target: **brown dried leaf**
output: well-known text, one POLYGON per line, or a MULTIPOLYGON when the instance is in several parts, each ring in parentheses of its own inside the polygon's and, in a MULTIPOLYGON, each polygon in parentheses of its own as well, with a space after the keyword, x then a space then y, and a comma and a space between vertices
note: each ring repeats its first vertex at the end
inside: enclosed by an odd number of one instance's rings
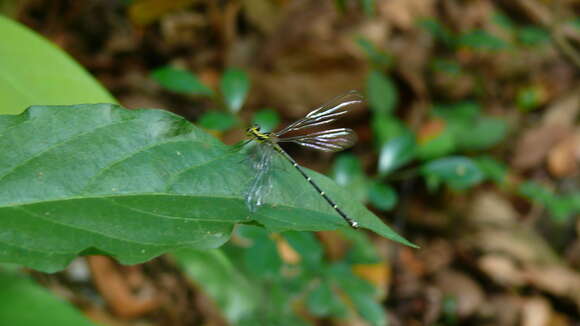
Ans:
POLYGON ((383 263, 369 264, 357 264, 353 266, 353 273, 366 280, 373 284, 376 288, 381 290, 388 289, 391 283, 391 269, 389 264, 382 262, 383 263))
POLYGON ((284 238, 280 236, 276 236, 274 239, 280 256, 285 263, 292 264, 297 264, 301 261, 301 257, 299 253, 295 250, 289 244, 284 238))
POLYGON ((547 110, 541 125, 525 132, 516 145, 516 151, 512 162, 515 167, 521 169, 528 169, 536 166, 542 163, 554 145, 560 141, 572 132, 574 126, 574 122, 580 109, 580 94, 575 90, 574 92, 551 105, 547 110))
POLYGON ((451 295, 457 299, 457 314, 461 317, 467 317, 474 314, 477 311, 484 300, 484 293, 479 284, 465 274, 451 270, 446 270, 436 276, 436 283, 441 290, 446 294, 451 295))
POLYGON ((524 276, 520 269, 516 265, 513 260, 502 255, 489 254, 478 259, 478 267, 489 277, 499 284, 505 286, 521 286, 525 284, 524 276))
POLYGON ((392 24, 397 27, 404 30, 408 30, 416 27, 416 22, 420 19, 426 17, 430 17, 434 15, 435 7, 435 1, 431 0, 391 0, 389 1, 378 1, 377 3, 379 15, 392 24))
POLYGON ((552 313, 552 309, 549 302, 543 297, 536 296, 525 300, 522 307, 522 319, 521 326, 543 326, 548 325, 551 318, 552 313))
POLYGON ((95 285, 111 309, 119 316, 125 318, 133 318, 141 316, 154 310, 160 306, 160 301, 155 297, 151 295, 152 288, 148 287, 149 291, 135 293, 127 281, 127 271, 130 267, 123 267, 118 265, 110 258, 103 256, 89 256, 88 260, 95 285))
POLYGON ((185 8, 196 2, 198 0, 175 0, 171 1, 159 0, 143 0, 139 1, 134 1, 129 8, 129 17, 133 23, 141 25, 146 25, 154 22, 165 14, 174 10, 185 8))
POLYGON ((548 155, 548 168, 551 174, 556 177, 562 177, 573 176, 579 172, 580 160, 580 128, 578 128, 574 135, 572 134, 562 140, 551 149, 548 155))
POLYGON ((534 286, 555 296, 562 297, 572 301, 580 312, 580 273, 577 272, 564 265, 551 265, 547 266, 529 266, 525 271, 527 280, 534 286))

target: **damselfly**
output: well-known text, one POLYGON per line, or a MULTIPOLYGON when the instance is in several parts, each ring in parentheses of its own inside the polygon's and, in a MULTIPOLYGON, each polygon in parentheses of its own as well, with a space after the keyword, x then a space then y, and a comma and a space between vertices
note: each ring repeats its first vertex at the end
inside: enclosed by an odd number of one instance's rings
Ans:
POLYGON ((352 129, 344 128, 324 130, 298 136, 282 137, 288 133, 331 123, 347 113, 354 106, 363 103, 362 95, 355 91, 351 91, 341 96, 337 97, 309 113, 303 118, 276 132, 262 132, 258 126, 247 128, 246 133, 250 140, 257 142, 255 150, 257 155, 254 157, 253 166, 256 171, 256 175, 250 186, 246 195, 246 203, 250 211, 255 211, 263 202, 271 186, 270 175, 273 156, 277 152, 290 162, 310 184, 343 219, 353 228, 359 228, 359 223, 349 216, 320 188, 297 162, 279 146, 279 143, 290 142, 322 151, 332 152, 339 151, 352 146, 356 140, 356 135, 352 129))

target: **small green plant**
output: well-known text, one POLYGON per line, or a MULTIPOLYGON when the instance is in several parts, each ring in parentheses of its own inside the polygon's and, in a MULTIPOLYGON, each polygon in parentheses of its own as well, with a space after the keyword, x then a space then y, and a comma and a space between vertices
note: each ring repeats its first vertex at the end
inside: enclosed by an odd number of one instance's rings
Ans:
POLYGON ((558 194, 548 188, 535 182, 529 181, 520 185, 519 189, 519 193, 533 202, 543 206, 556 221, 564 222, 576 215, 580 214, 580 192, 577 191, 565 194, 558 194))

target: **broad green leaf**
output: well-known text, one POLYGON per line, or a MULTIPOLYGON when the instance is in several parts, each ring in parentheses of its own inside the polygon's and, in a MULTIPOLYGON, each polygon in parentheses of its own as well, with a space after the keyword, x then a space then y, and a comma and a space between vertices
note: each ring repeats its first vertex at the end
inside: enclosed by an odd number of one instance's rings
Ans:
POLYGON ((332 178, 340 185, 344 188, 349 190, 352 199, 359 201, 366 201, 367 195, 367 179, 362 168, 362 164, 357 156, 350 154, 341 154, 335 161, 332 168, 331 173, 332 178))
POLYGON ((393 171, 412 160, 416 154, 416 144, 414 135, 410 132, 406 132, 399 136, 394 138, 383 144, 379 151, 378 170, 380 176, 384 176, 389 174, 393 171))
MULTIPOLYGON (((0 235, 0 261, 17 263, 45 271, 55 271, 61 269, 78 254, 98 253, 111 255, 127 265, 142 262, 168 251, 180 248, 211 248, 219 246, 228 240, 234 224, 254 221, 272 231, 299 230, 328 230, 348 226, 291 166, 287 172, 274 171, 272 192, 257 212, 251 214, 245 206, 244 195, 255 173, 247 162, 247 154, 242 151, 234 151, 180 117, 161 110, 128 110, 109 104, 72 106, 32 107, 20 115, 0 116, 0 211, 2 231, 0 235)), ((402 243, 409 243, 394 232, 353 198, 349 189, 342 189, 329 179, 309 170, 310 175, 344 210, 364 227, 402 243)), ((276 155, 275 159, 287 164, 283 158, 276 155)))
POLYGON ((387 185, 381 183, 375 182, 369 188, 369 193, 368 197, 371 204, 378 209, 386 211, 391 210, 396 204, 398 200, 397 194, 393 188, 387 185))
POLYGON ((221 131, 225 131, 230 129, 236 125, 237 121, 236 117, 231 114, 223 112, 217 111, 210 111, 205 113, 200 117, 198 122, 200 126, 205 127, 203 128, 221 131))
POLYGON ((28 326, 47 325, 72 326, 87 326, 96 325, 91 322, 72 306, 67 302, 62 299, 56 297, 47 290, 26 277, 0 270, 0 325, 28 326))
POLYGON ((256 125, 260 126, 262 131, 272 131, 277 127, 280 122, 280 117, 276 111, 272 109, 264 109, 255 113, 252 119, 252 123, 256 125))
POLYGON ((458 156, 450 156, 428 162, 421 167, 421 171, 431 186, 435 187, 442 182, 446 183, 450 187, 455 190, 462 190, 473 186, 483 181, 484 175, 474 161, 466 157, 458 156))
POLYGON ((195 95, 212 96, 213 91, 202 83, 195 75, 186 70, 176 68, 169 66, 165 66, 154 70, 151 74, 151 77, 162 86, 167 89, 174 92, 195 95))
POLYGON ((187 249, 183 249, 172 252, 172 255, 183 269, 217 304, 221 309, 226 318, 232 323, 236 323, 249 313, 247 312, 256 309, 258 304, 254 290, 248 280, 244 278, 228 258, 218 249, 202 251, 187 249))
POLYGON ((115 102, 105 89, 96 82, 86 71, 64 52, 26 27, 5 17, 0 14, 0 33, 1 37, 0 48, 0 114, 13 114, 21 112, 31 105, 62 105, 84 103, 115 102))
POLYGON ((371 71, 367 78, 367 94, 370 107, 375 113, 384 115, 391 114, 397 106, 398 100, 398 93, 395 84, 389 77, 378 71, 371 71))
POLYGON ((250 86, 250 81, 245 71, 233 68, 229 68, 224 73, 220 82, 220 86, 224 101, 224 102, 231 113, 237 113, 241 109, 248 93, 250 86))

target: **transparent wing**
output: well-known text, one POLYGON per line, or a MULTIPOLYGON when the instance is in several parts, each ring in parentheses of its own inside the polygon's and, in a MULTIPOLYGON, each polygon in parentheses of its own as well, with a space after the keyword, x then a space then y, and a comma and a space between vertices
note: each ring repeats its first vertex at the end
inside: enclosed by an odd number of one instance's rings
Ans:
POLYGON ((291 124, 279 131, 272 134, 278 137, 292 131, 302 130, 303 129, 326 124, 333 122, 353 108, 363 103, 364 101, 362 95, 358 92, 354 90, 337 97, 309 113, 303 118, 291 124))
POLYGON ((246 205, 251 212, 255 212, 259 206, 260 206, 264 203, 264 199, 268 196, 272 188, 272 178, 271 171, 273 158, 276 153, 272 146, 266 143, 256 144, 251 153, 252 159, 251 164, 256 173, 255 177, 251 182, 249 187, 245 195, 245 199, 246 205))
POLYGON ((355 132, 351 129, 345 128, 341 128, 337 129, 333 129, 322 131, 300 136, 283 138, 278 139, 278 142, 292 142, 304 146, 323 151, 327 151, 331 152, 340 151, 354 145, 357 139, 355 132))

